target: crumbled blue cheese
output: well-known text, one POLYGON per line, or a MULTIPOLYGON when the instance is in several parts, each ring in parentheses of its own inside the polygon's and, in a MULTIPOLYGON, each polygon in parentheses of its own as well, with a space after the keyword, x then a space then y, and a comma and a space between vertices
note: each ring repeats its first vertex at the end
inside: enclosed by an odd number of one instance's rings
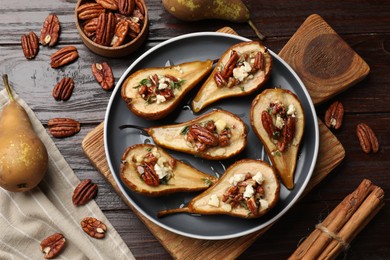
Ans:
POLYGON ((219 133, 221 133, 226 127, 226 122, 224 120, 218 119, 220 120, 215 121, 216 132, 219 133))
POLYGON ((181 73, 182 75, 184 73, 183 69, 179 66, 177 66, 173 68, 175 69, 181 73))
POLYGON ((224 203, 221 207, 224 211, 230 212, 232 210, 232 206, 229 204, 224 203))
POLYGON ((156 95, 156 103, 158 104, 162 103, 166 101, 166 98, 164 96, 160 95, 156 95))
POLYGON ((284 122, 282 117, 281 117, 278 113, 276 117, 275 124, 276 128, 281 129, 283 128, 284 122))
POLYGON ((234 78, 235 78, 241 82, 244 81, 245 78, 248 77, 249 73, 252 69, 251 64, 246 61, 244 61, 242 66, 237 67, 233 69, 233 74, 234 78))
POLYGON ((209 199, 208 205, 215 207, 219 207, 219 200, 216 194, 212 194, 209 199))
POLYGON ((260 185, 262 184, 264 180, 263 176, 261 172, 257 172, 252 178, 254 180, 260 185))
POLYGON ((291 103, 288 107, 287 111, 287 115, 292 115, 290 116, 295 117, 296 111, 296 109, 294 105, 292 104, 291 103))
POLYGON ((154 167, 154 169, 160 180, 161 179, 162 179, 169 174, 169 171, 167 171, 166 167, 162 167, 157 164, 155 164, 154 167))
POLYGON ((245 189, 245 193, 244 191, 243 196, 245 198, 251 198, 254 194, 255 191, 254 190, 252 185, 248 184, 245 189))
POLYGON ((267 200, 263 199, 259 199, 260 207, 262 209, 267 209, 269 206, 269 204, 267 200))
POLYGON ((235 174, 229 179, 229 183, 235 186, 237 186, 238 183, 245 180, 245 174, 243 174, 237 173, 239 174, 235 174))

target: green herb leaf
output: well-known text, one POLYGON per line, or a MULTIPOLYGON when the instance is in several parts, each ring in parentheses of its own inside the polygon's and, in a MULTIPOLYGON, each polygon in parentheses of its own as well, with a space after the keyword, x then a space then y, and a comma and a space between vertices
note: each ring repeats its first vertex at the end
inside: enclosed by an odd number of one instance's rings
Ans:
POLYGON ((205 184, 209 187, 213 185, 213 182, 208 178, 201 178, 201 180, 205 182, 205 184))
POLYGON ((181 131, 180 134, 183 135, 187 134, 189 130, 189 127, 188 126, 184 126, 181 131))

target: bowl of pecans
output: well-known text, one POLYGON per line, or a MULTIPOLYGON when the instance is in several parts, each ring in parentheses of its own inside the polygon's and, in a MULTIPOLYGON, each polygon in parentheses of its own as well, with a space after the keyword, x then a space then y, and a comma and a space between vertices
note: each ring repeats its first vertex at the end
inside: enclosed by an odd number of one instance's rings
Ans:
POLYGON ((90 50, 99 55, 106 57, 123 57, 135 51, 145 40, 147 36, 149 24, 147 7, 144 0, 78 0, 75 10, 75 16, 76 26, 83 42, 90 50))

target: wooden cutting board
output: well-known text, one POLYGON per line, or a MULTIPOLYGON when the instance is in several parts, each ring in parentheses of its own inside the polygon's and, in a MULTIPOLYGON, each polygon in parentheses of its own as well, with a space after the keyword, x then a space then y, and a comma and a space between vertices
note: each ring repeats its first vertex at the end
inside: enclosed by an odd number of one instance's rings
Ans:
MULTIPOLYGON (((311 15, 302 25, 282 50, 279 55, 292 66, 302 78, 305 84, 309 84, 308 93, 315 95, 315 104, 322 102, 351 86, 363 78, 369 71, 367 64, 350 48, 348 59, 355 64, 343 65, 348 68, 334 72, 338 78, 338 88, 335 83, 331 86, 325 85, 328 81, 324 79, 324 75, 332 76, 332 66, 326 66, 332 61, 332 57, 340 54, 334 52, 333 48, 329 48, 327 39, 338 39, 338 44, 346 44, 319 15, 311 15), (312 41, 315 41, 315 46, 322 54, 315 56, 317 67, 325 68, 329 71, 317 74, 312 71, 307 71, 310 57, 304 52, 297 53, 296 49, 306 46, 313 47, 312 41), (326 40, 321 45, 321 39, 326 40), (343 78, 342 74, 349 74, 343 78), (318 41, 313 39, 320 37, 318 41), (292 57, 290 53, 295 53, 292 57), (298 63, 297 59, 302 59, 298 63), (329 35, 324 37, 321 35, 329 35)), ((262 230, 239 238, 215 241, 201 240, 181 236, 165 230, 151 222, 135 209, 125 198, 118 187, 110 171, 106 160, 103 139, 103 122, 84 137, 82 144, 84 152, 91 162, 113 187, 127 204, 155 236, 172 256, 177 259, 184 259, 193 258, 195 254, 198 259, 235 259, 245 250, 261 235, 268 230, 270 226, 262 230)), ((343 159, 345 155, 345 151, 342 145, 332 133, 319 119, 320 142, 319 154, 313 175, 304 193, 305 194, 325 178, 343 159)), ((231 28, 225 27, 218 31, 235 34, 231 28)), ((333 58, 337 60, 338 56, 333 58)))

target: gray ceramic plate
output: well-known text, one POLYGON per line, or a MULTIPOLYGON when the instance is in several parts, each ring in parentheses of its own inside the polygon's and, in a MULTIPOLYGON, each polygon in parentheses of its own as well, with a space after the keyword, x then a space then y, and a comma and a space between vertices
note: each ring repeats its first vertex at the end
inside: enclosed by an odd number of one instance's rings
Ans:
MULTIPOLYGON (((162 210, 179 207, 189 202, 197 193, 182 193, 156 198, 147 197, 134 193, 123 184, 119 176, 120 161, 122 154, 127 147, 134 144, 153 142, 150 138, 138 130, 129 128, 120 130, 119 126, 129 124, 145 127, 183 122, 198 116, 192 112, 188 105, 195 92, 189 93, 178 108, 167 118, 157 121, 147 121, 132 114, 121 98, 121 85, 128 76, 139 69, 166 65, 168 61, 175 64, 196 60, 218 59, 230 46, 249 39, 232 35, 212 32, 208 33, 194 33, 173 38, 158 45, 148 51, 141 56, 127 69, 118 82, 112 94, 106 113, 104 129, 104 138, 106 154, 110 169, 118 185, 128 201, 140 212, 153 222, 162 227, 178 234, 190 237, 204 239, 228 239, 248 234, 261 229, 280 218, 297 200, 309 181, 314 168, 317 156, 319 140, 317 117, 310 97, 303 84, 296 74, 282 59, 272 52, 273 58, 273 68, 272 75, 265 87, 279 87, 288 89, 297 94, 303 106, 306 117, 305 132, 300 151, 295 174, 295 187, 291 192, 282 186, 280 194, 280 200, 276 207, 266 215, 260 218, 251 220, 236 218, 228 216, 201 216, 185 214, 178 214, 165 217, 160 219, 156 217, 157 213, 162 210)), ((249 112, 252 100, 259 92, 250 96, 237 99, 232 98, 221 101, 204 110, 200 114, 206 113, 212 109, 219 108, 227 110, 234 113, 243 119, 248 128, 248 145, 243 153, 232 159, 224 161, 210 161, 177 152, 169 151, 172 156, 212 175, 221 175, 228 166, 235 160, 246 158, 263 159, 269 161, 261 143, 252 131, 249 121, 249 112)))

